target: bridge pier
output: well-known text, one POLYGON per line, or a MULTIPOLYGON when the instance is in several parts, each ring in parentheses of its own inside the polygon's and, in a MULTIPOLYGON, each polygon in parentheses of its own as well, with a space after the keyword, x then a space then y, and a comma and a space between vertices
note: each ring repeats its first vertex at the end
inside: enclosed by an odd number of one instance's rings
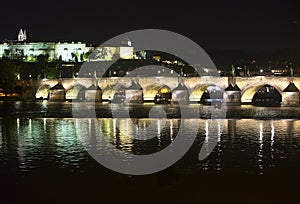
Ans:
POLYGON ((55 87, 50 88, 49 95, 49 101, 64 101, 62 102, 66 101, 66 91, 63 86, 60 83, 54 86, 55 87))
POLYGON ((188 89, 184 84, 180 83, 179 84, 176 88, 175 87, 172 91, 172 97, 171 102, 174 103, 189 103, 189 91, 188 89))
POLYGON ((92 85, 86 89, 85 92, 85 101, 89 101, 100 102, 102 101, 102 91, 100 87, 95 85, 92 85))
POLYGON ((300 94, 299 90, 292 81, 282 92, 282 106, 299 106, 300 104, 300 94))
POLYGON ((143 90, 139 83, 134 81, 132 81, 132 85, 125 89, 125 103, 143 103, 143 90))
POLYGON ((236 85, 234 86, 230 83, 228 87, 224 90, 223 97, 224 102, 223 100, 223 102, 227 105, 240 105, 241 103, 241 92, 240 88, 236 85))

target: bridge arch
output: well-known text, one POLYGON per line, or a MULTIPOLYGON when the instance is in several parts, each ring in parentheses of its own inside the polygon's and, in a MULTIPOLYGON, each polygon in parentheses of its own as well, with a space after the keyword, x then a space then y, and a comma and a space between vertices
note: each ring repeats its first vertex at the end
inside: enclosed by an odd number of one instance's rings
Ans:
POLYGON ((157 92, 155 96, 154 101, 157 103, 170 103, 172 99, 172 92, 171 88, 166 85, 165 85, 161 87, 157 92))
POLYGON ((259 83, 259 84, 252 85, 254 84, 248 86, 245 88, 244 89, 241 94, 241 102, 244 103, 252 103, 254 96, 262 87, 267 86, 274 87, 274 88, 282 97, 282 91, 277 85, 266 83, 259 83))
POLYGON ((102 96, 102 100, 106 101, 115 100, 113 99, 120 100, 116 98, 120 98, 118 97, 122 98, 124 93, 125 96, 125 91, 126 87, 123 85, 118 84, 114 84, 112 85, 108 85, 104 90, 103 88, 102 96))
POLYGON ((155 98, 157 94, 161 91, 161 89, 165 88, 169 90, 170 92, 172 91, 170 87, 164 84, 153 84, 148 86, 147 86, 143 88, 144 101, 155 101, 155 98))
POLYGON ((71 88, 66 91, 66 100, 77 100, 81 101, 85 100, 85 93, 86 87, 80 84, 75 84, 75 85, 71 87, 71 88))
POLYGON ((42 85, 37 89, 35 96, 36 99, 49 99, 49 95, 51 86, 46 84, 42 85))
POLYGON ((218 86, 214 84, 200 84, 198 85, 197 85, 192 89, 189 97, 189 101, 192 102, 200 102, 202 98, 206 91, 210 92, 211 91, 215 91, 220 92, 220 93, 222 97, 223 89, 218 86))

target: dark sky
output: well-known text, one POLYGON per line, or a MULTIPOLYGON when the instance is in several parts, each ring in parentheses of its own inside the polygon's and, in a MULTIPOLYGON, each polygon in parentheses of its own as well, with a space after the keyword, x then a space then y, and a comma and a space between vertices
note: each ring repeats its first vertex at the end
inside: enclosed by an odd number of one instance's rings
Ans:
POLYGON ((237 49, 250 52, 256 52, 271 51, 289 48, 300 48, 300 7, 296 1, 283 0, 265 1, 213 1, 197 1, 193 3, 186 1, 169 1, 151 1, 147 0, 133 1, 124 0, 122 4, 118 1, 99 0, 95 1, 64 1, 60 0, 38 1, 27 0, 19 2, 13 1, 1 2, 0 40, 9 39, 16 39, 19 28, 26 28, 29 36, 29 40, 35 41, 72 40, 79 40, 99 44, 119 34, 137 29, 152 28, 159 28, 177 32, 188 37, 196 42, 205 49, 237 49))

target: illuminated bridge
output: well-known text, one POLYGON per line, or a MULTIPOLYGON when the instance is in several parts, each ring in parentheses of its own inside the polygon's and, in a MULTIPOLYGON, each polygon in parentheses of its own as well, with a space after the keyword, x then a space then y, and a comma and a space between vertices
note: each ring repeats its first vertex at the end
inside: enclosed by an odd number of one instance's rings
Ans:
POLYGON ((34 82, 30 85, 31 89, 27 88, 23 94, 24 98, 30 98, 30 94, 38 99, 61 100, 88 100, 91 98, 87 93, 93 91, 97 94, 92 97, 93 100, 104 101, 119 99, 126 102, 135 101, 143 102, 148 101, 162 101, 167 98, 172 102, 183 101, 192 103, 199 102, 208 102, 212 99, 219 99, 227 104, 237 105, 245 103, 270 104, 278 104, 284 106, 296 106, 300 104, 299 94, 300 82, 300 78, 264 76, 248 77, 237 77, 233 78, 227 77, 219 77, 206 76, 202 77, 188 77, 183 79, 179 79, 174 77, 115 77, 98 79, 88 78, 75 78, 48 80, 39 80, 34 82), (214 97, 209 97, 214 94, 214 97))

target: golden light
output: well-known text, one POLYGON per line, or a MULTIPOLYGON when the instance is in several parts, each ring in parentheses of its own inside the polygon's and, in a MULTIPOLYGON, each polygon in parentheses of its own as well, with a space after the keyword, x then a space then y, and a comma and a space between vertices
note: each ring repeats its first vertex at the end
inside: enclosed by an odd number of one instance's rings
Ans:
POLYGON ((162 89, 161 87, 160 93, 170 93, 170 91, 167 87, 163 87, 162 89))

